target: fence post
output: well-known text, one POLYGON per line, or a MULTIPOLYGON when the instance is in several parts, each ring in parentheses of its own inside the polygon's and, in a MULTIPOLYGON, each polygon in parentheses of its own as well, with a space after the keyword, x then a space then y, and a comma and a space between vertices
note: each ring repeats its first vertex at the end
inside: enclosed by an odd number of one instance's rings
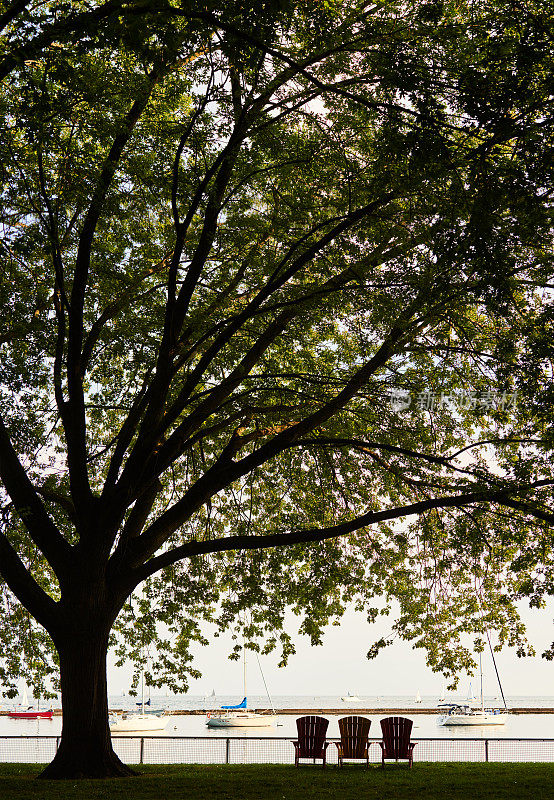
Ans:
POLYGON ((489 741, 487 738, 485 741, 485 762, 489 762, 489 741))
POLYGON ((225 763, 228 764, 230 763, 230 738, 226 738, 226 758, 225 763))
POLYGON ((139 763, 142 764, 144 763, 143 758, 144 760, 144 737, 141 737, 140 742, 140 759, 139 763))

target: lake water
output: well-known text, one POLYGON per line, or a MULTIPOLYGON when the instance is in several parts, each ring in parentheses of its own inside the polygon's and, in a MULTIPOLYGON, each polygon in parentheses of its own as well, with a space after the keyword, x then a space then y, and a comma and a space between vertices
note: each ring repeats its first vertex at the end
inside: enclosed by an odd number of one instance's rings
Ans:
MULTIPOLYGON (((434 713, 417 713, 410 717, 414 720, 413 738, 554 738, 554 714, 516 714, 509 716, 504 726, 472 726, 446 729, 438 724, 438 716, 434 713)), ((339 715, 327 715, 330 721, 328 738, 339 737, 338 717, 357 713, 358 708, 400 708, 406 710, 405 716, 410 716, 409 708, 422 709, 435 707, 439 701, 437 697, 422 697, 421 704, 415 705, 413 697, 392 696, 386 697, 360 697, 360 703, 345 703, 335 696, 279 696, 272 698, 276 709, 292 708, 313 709, 324 716, 323 709, 342 709, 339 715)), ((268 728, 214 730, 206 728, 206 715, 176 715, 170 719, 165 732, 166 736, 253 737, 291 737, 296 734, 295 715, 278 715, 277 724, 268 728)), ((47 736, 60 734, 62 720, 59 716, 49 720, 19 720, 0 715, 0 736, 47 736)), ((151 696, 151 707, 178 710, 216 709, 223 705, 241 702, 241 697, 223 696, 210 699, 187 695, 183 696, 151 696)), ((508 708, 554 708, 554 697, 520 697, 507 698, 508 708)), ((134 709, 136 699, 128 696, 110 696, 110 709, 134 709)), ((371 735, 377 738, 380 734, 379 721, 388 713, 364 715, 372 720, 371 735)), ((268 699, 251 695, 248 705, 253 708, 268 708, 268 699)), ((446 698, 455 702, 465 702, 465 698, 453 695, 446 698)), ((13 709, 13 703, 5 700, 0 710, 13 709)), ((501 705, 491 697, 485 700, 486 705, 501 705)), ((165 735, 157 731, 156 736, 165 735)))

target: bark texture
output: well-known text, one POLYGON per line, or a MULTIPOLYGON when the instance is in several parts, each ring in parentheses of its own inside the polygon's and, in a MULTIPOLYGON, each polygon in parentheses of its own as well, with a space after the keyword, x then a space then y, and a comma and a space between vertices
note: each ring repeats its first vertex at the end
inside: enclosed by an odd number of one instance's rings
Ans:
POLYGON ((41 774, 40 778, 57 779, 125 777, 135 774, 130 768, 123 764, 113 750, 109 728, 106 661, 107 651, 107 635, 91 634, 76 638, 59 648, 63 719, 62 736, 56 756, 41 774))

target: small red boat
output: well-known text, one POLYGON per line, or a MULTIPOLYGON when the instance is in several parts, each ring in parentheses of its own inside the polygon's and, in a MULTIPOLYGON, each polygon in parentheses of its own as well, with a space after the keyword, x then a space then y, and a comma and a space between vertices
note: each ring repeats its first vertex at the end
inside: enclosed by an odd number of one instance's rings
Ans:
POLYGON ((40 711, 35 710, 19 711, 12 711, 8 712, 8 716, 12 718, 34 719, 41 718, 51 719, 53 715, 52 709, 48 710, 40 711))

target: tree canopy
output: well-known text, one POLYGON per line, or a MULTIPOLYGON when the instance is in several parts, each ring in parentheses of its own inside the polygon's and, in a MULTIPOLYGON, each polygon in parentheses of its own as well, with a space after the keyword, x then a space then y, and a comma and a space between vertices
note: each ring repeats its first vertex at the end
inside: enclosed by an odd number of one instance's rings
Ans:
MULTIPOLYGON (((429 664, 451 675, 474 662, 464 636, 495 628, 503 642, 527 649, 514 600, 528 594, 537 605, 552 587, 551 353, 552 19, 543 3, 384 2, 124 3, 113 0, 104 4, 14 2, 0 17, 2 224, 0 291, 0 475, 3 491, 0 561, 4 605, 0 680, 13 694, 16 675, 23 674, 44 692, 60 658, 65 731, 70 729, 73 664, 79 643, 95 642, 101 671, 109 636, 121 659, 156 652, 155 685, 184 686, 195 671, 189 644, 204 640, 203 623, 242 628, 252 647, 280 647, 284 662, 294 649, 283 618, 291 607, 313 643, 350 602, 375 620, 379 596, 401 604, 394 631, 427 649, 429 664)), ((67 775, 75 754, 63 740, 57 767, 67 775)), ((109 769, 81 761, 71 774, 99 774, 109 769)))

